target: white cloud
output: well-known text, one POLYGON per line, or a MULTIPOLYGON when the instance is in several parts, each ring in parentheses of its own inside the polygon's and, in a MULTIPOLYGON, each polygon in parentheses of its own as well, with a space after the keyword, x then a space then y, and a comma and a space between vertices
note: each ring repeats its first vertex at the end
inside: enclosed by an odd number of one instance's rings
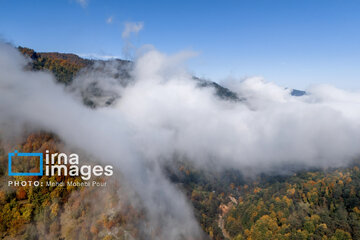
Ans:
POLYGON ((85 8, 86 6, 87 8, 88 2, 90 0, 76 0, 77 3, 81 5, 81 7, 85 8))
POLYGON ((106 23, 108 24, 112 24, 113 22, 113 16, 111 16, 107 18, 106 23))
MULTIPOLYGON (((115 67, 110 71, 109 78, 99 78, 87 72, 85 80, 91 83, 102 82, 98 85, 118 92, 121 97, 112 107, 92 109, 87 108, 57 84, 49 73, 24 71, 25 59, 13 48, 0 44, 0 131, 13 133, 23 124, 55 133, 68 145, 80 148, 101 160, 113 164, 140 197, 145 206, 148 215, 160 235, 157 239, 200 239, 199 227, 183 194, 168 179, 161 170, 161 166, 174 159, 174 154, 185 157, 195 165, 206 170, 229 168, 238 169, 246 174, 270 171, 282 166, 327 167, 344 166, 360 155, 360 92, 348 92, 327 86, 313 87, 307 90, 308 95, 300 97, 292 97, 288 90, 258 78, 226 83, 242 97, 247 97, 245 102, 230 102, 214 97, 214 91, 210 88, 199 88, 188 72, 182 67, 182 61, 191 54, 185 53, 169 57, 154 50, 145 53, 134 62, 134 69, 130 72, 134 82, 126 87, 111 85, 117 82, 112 73, 120 71, 115 67)), ((81 81, 81 74, 74 81, 81 81)))
POLYGON ((148 161, 136 148, 137 144, 132 143, 131 123, 122 117, 122 112, 115 109, 89 109, 79 102, 60 85, 55 83, 54 78, 50 73, 23 71, 28 61, 15 49, 0 42, 0 137, 9 136, 5 131, 13 136, 23 125, 29 123, 28 128, 41 129, 56 133, 69 146, 78 147, 100 160, 111 162, 117 170, 126 180, 121 184, 128 184, 139 196, 146 209, 147 216, 150 220, 150 226, 144 226, 150 232, 154 232, 150 229, 157 229, 158 239, 167 239, 172 240, 184 238, 189 239, 201 239, 201 230, 195 219, 191 208, 182 192, 177 190, 176 186, 169 182, 158 165, 153 165, 149 168, 148 161))
POLYGON ((131 34, 136 34, 142 30, 144 26, 144 23, 142 22, 125 22, 125 27, 123 33, 122 31, 122 36, 123 38, 127 38, 130 37, 131 34))

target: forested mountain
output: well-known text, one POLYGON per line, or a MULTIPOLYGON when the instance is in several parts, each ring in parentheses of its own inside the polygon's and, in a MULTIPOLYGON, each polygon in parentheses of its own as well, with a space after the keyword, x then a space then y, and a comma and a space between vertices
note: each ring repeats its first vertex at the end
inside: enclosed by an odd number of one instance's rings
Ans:
POLYGON ((236 239, 336 239, 360 239, 360 172, 358 166, 342 169, 336 169, 324 172, 318 171, 300 172, 286 178, 269 183, 269 179, 262 179, 249 185, 239 186, 238 193, 239 198, 234 202, 233 207, 229 208, 225 215, 225 228, 229 234, 236 239))
MULTIPOLYGON (((56 78, 58 82, 67 85, 71 83, 76 75, 81 69, 85 69, 85 71, 92 71, 96 70, 98 72, 104 71, 106 61, 102 60, 91 60, 82 58, 74 54, 70 54, 53 52, 50 53, 46 52, 36 52, 32 49, 21 47, 19 47, 19 51, 32 59, 30 68, 34 70, 48 70, 52 72, 56 78)), ((214 82, 204 80, 197 77, 192 78, 198 82, 199 87, 211 87, 215 89, 218 96, 224 99, 237 101, 242 99, 237 96, 237 94, 222 86, 214 82)), ((113 59, 118 65, 118 72, 113 75, 115 79, 119 78, 126 79, 130 78, 128 71, 130 71, 132 62, 125 60, 117 59, 113 59)), ((91 100, 88 104, 92 106, 95 104, 91 100)), ((95 92, 99 90, 95 88, 91 90, 95 92)))
MULTIPOLYGON (((254 178, 245 177, 238 171, 227 169, 220 172, 208 172, 200 170, 183 159, 176 159, 163 169, 170 180, 185 192, 194 209, 196 218, 209 239, 249 239, 253 240, 284 239, 298 240, 317 239, 341 240, 360 239, 360 177, 359 162, 354 162, 351 167, 322 170, 318 169, 304 169, 282 175, 261 175, 254 178)), ((99 192, 83 187, 48 186, 39 188, 28 186, 7 187, 4 180, 7 176, 7 160, 6 151, 13 147, 8 144, 0 141, 0 176, 2 185, 0 189, 0 239, 157 239, 156 230, 153 236, 141 231, 145 219, 145 210, 128 202, 126 190, 117 182, 110 187, 115 191, 99 192), (98 199, 101 203, 94 201, 98 199)), ((57 81, 68 86, 79 72, 85 69, 89 69, 101 71, 103 61, 83 59, 73 54, 49 53, 38 53, 31 49, 19 47, 20 51, 32 59, 30 70, 48 70, 55 74, 57 81)), ((43 152, 48 148, 52 153, 59 152, 62 146, 62 140, 53 134, 44 132, 28 133, 16 147, 21 152, 43 152)), ((200 87, 214 87, 217 95, 225 100, 236 101, 245 101, 242 97, 216 83, 194 78, 198 82, 200 87)), ((63 181, 75 181, 82 182, 82 178, 66 177, 22 177, 12 177, 16 180, 63 181)), ((93 95, 83 95, 85 104, 96 107, 92 100, 93 95)), ((128 78, 125 68, 121 68, 118 78, 128 78)), ((129 66, 132 62, 116 59, 121 66, 129 66)), ((303 96, 306 92, 295 90, 291 93, 295 96, 303 96)), ((94 85, 90 91, 96 96, 108 93, 98 93, 94 85)), ((31 170, 39 171, 38 165, 31 170)), ((99 181, 105 180, 99 177, 99 181)))
MULTIPOLYGON (((30 67, 34 70, 47 70, 51 71, 59 82, 67 85, 71 83, 76 75, 81 69, 102 71, 106 62, 102 60, 95 60, 85 59, 73 54, 53 52, 36 52, 32 49, 23 47, 19 47, 19 51, 32 59, 32 63, 30 67), (95 66, 93 65, 99 63, 95 66)), ((210 87, 215 89, 218 96, 226 100, 238 101, 245 100, 232 91, 214 82, 202 79, 197 77, 193 77, 200 87, 210 87)), ((118 73, 115 74, 114 78, 129 78, 129 74, 128 72, 131 68, 132 62, 126 60, 116 59, 111 60, 116 61, 120 67, 118 73)), ((293 89, 290 95, 297 96, 302 96, 306 93, 304 91, 293 89)), ((88 103, 91 105, 95 103, 88 103)))
POLYGON ((350 167, 336 169, 299 171, 290 175, 262 175, 254 179, 245 179, 238 171, 226 171, 219 175, 205 173, 185 164, 180 164, 177 171, 173 172, 169 175, 173 182, 179 183, 186 189, 195 209, 199 220, 204 230, 214 239, 259 239, 263 240, 270 239, 360 239, 360 177, 359 162, 350 167))
MULTIPOLYGON (((324 171, 316 170, 302 171, 286 176, 260 176, 255 179, 246 179, 239 172, 230 170, 218 174, 201 171, 186 163, 179 161, 166 169, 170 180, 185 191, 194 208, 196 216, 204 231, 213 239, 326 239, 339 240, 360 238, 360 171, 357 164, 351 167, 324 171)), ((127 234, 136 237, 142 237, 140 223, 143 219, 143 210, 134 208, 116 195, 117 190, 104 192, 102 204, 108 205, 109 211, 94 208, 93 203, 86 201, 97 191, 84 187, 67 187, 61 186, 45 187, 19 186, 7 188, 2 187, 0 193, 0 231, 3 238, 34 239, 50 237, 54 239, 114 239, 107 233, 122 229, 116 234, 123 237, 127 234), (75 231, 71 222, 78 224, 75 231), (66 218, 66 222, 59 220, 66 218)), ((56 153, 61 142, 55 135, 44 133, 30 134, 18 149, 24 152, 42 152, 48 149, 56 153)), ((78 181, 82 182, 81 178, 65 177, 14 177, 14 180, 38 180, 44 182, 78 181)), ((5 183, 7 159, 3 144, 0 150, 0 177, 5 183)), ((38 171, 39 165, 32 170, 38 171)))
MULTIPOLYGON (((79 177, 59 176, 48 177, 46 176, 36 177, 17 176, 10 179, 14 181, 38 181, 44 183, 42 187, 27 186, 5 187, 7 175, 7 157, 5 152, 6 144, 0 142, 0 177, 1 181, 0 196, 0 239, 75 239, 117 239, 112 236, 114 232, 125 239, 128 234, 137 238, 141 236, 139 221, 143 221, 143 214, 141 209, 134 209, 125 199, 125 193, 120 200, 117 193, 121 190, 114 185, 109 186, 112 190, 103 192, 101 188, 92 188, 73 186, 65 186, 61 185, 47 186, 46 182, 56 183, 69 181, 80 183, 84 181, 79 177), (96 203, 90 200, 96 198, 96 203)), ((59 152, 61 147, 61 141, 52 134, 42 132, 30 135, 16 148, 21 152, 41 152, 45 153, 45 149, 53 153, 59 152)), ((30 170, 38 173, 39 164, 30 170)), ((101 182, 104 179, 97 179, 101 182)))
POLYGON ((69 84, 73 79, 73 78, 80 69, 90 65, 93 63, 91 60, 81 58, 74 54, 52 53, 37 53, 32 49, 21 47, 19 47, 19 51, 26 55, 30 57, 32 61, 32 65, 30 67, 34 70, 49 70, 54 74, 58 81, 65 84, 69 84))

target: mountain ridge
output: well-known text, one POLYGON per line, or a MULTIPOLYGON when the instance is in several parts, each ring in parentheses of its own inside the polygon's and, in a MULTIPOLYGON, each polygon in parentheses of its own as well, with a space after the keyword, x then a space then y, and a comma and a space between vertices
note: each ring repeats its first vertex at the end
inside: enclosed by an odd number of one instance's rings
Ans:
MULTIPOLYGON (((18 49, 21 53, 30 58, 33 62, 32 69, 36 70, 40 70, 45 69, 50 70, 56 77, 58 82, 63 83, 66 85, 70 85, 77 73, 79 73, 81 69, 88 68, 92 67, 95 63, 105 63, 111 61, 115 61, 121 65, 131 65, 132 61, 115 58, 116 59, 106 60, 90 59, 84 58, 72 53, 48 52, 36 52, 35 50, 28 48, 19 46, 18 49)), ((205 80, 195 76, 193 76, 193 79, 198 82, 198 87, 210 87, 216 90, 216 95, 222 99, 226 100, 235 101, 244 101, 245 99, 229 89, 217 83, 210 80, 205 80)), ((305 95, 307 93, 305 91, 294 89, 292 89, 290 94, 297 97, 305 95)), ((89 101, 90 106, 95 104, 93 102, 89 101)), ((130 73, 125 73, 128 75, 130 73)), ((112 102, 113 100, 109 101, 112 102)))

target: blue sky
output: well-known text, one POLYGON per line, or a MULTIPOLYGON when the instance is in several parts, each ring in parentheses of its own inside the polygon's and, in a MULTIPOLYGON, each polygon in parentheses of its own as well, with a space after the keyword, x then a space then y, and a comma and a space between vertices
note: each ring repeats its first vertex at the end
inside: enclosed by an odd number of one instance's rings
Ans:
POLYGON ((65 0, 49 1, 36 1, 0 0, 0 34, 1 38, 14 44, 29 47, 39 51, 53 51, 125 57, 123 51, 126 42, 122 37, 125 22, 143 23, 143 27, 137 34, 133 33, 130 39, 135 46, 139 47, 145 44, 151 44, 164 53, 171 54, 184 50, 192 50, 198 52, 199 56, 189 61, 189 67, 197 76, 209 78, 218 81, 227 77, 263 76, 266 80, 274 82, 285 87, 304 89, 312 84, 327 83, 346 89, 360 90, 360 1, 306 0, 280 0, 216 1, 206 0, 128 1, 65 0))

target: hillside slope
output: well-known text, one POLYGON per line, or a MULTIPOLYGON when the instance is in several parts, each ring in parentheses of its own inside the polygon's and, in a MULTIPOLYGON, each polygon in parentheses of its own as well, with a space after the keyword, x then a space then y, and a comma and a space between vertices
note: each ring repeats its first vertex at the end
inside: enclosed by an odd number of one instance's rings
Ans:
MULTIPOLYGON (((215 172, 200 170, 183 159, 175 159, 162 169, 170 181, 185 193, 194 210, 196 219, 210 239, 250 239, 254 240, 271 239, 328 239, 333 240, 360 239, 360 174, 358 162, 346 168, 322 170, 318 169, 304 169, 284 175, 262 175, 251 178, 244 177, 241 172, 230 169, 215 172)), ((7 175, 7 159, 6 152, 16 148, 21 151, 32 152, 41 152, 48 148, 53 152, 59 152, 62 144, 58 137, 50 133, 36 132, 25 136, 22 141, 15 143, 0 142, 0 176, 2 185, 0 191, 0 238, 11 239, 157 239, 157 228, 150 234, 142 231, 143 227, 148 224, 142 204, 133 205, 126 196, 130 189, 122 190, 121 181, 116 183, 106 192, 81 188, 49 187, 40 188, 32 187, 11 187, 5 186, 7 175)), ((73 54, 51 53, 39 53, 27 48, 18 48, 21 52, 33 59, 28 68, 35 71, 44 70, 52 72, 59 83, 70 86, 81 71, 91 71, 106 72, 99 74, 108 74, 104 69, 107 62, 80 58, 73 54)), ((235 93, 219 84, 193 77, 200 87, 212 87, 217 96, 227 101, 247 101, 235 93)), ((92 97, 111 97, 110 105, 118 96, 111 95, 111 91, 101 91, 96 85, 86 89, 90 95, 82 95, 85 104, 92 107, 98 107, 92 97)), ((120 67, 114 78, 128 80, 130 76, 127 68, 120 67)), ((46 177, 15 177, 10 179, 27 180, 35 179, 46 182, 46 177)), ((132 62, 116 59, 117 66, 129 66, 132 62)), ((291 95, 301 96, 307 93, 295 89, 291 95)), ((62 175, 53 180, 70 180, 62 175)), ((40 166, 35 166, 33 170, 37 171, 40 166)), ((82 181, 74 177, 73 181, 82 181)))

